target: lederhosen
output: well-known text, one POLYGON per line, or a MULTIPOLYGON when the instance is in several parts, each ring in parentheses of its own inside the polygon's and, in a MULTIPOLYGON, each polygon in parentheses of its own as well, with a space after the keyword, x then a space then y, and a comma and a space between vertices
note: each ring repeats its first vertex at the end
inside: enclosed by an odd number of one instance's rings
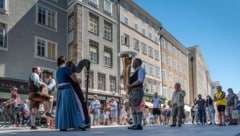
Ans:
POLYGON ((44 101, 49 101, 49 100, 51 97, 47 94, 45 94, 41 92, 41 88, 40 88, 35 85, 34 84, 33 80, 31 79, 31 75, 29 78, 28 84, 30 92, 29 94, 29 98, 28 98, 30 101, 30 108, 38 108, 40 103, 44 101))
MULTIPOLYGON (((143 86, 143 84, 140 84, 140 85, 132 87, 131 89, 130 87, 129 94, 129 102, 130 106, 138 106, 140 105, 144 95, 143 86)), ((130 77, 130 84, 131 84, 138 80, 138 71, 139 70, 135 71, 133 75, 130 77)))

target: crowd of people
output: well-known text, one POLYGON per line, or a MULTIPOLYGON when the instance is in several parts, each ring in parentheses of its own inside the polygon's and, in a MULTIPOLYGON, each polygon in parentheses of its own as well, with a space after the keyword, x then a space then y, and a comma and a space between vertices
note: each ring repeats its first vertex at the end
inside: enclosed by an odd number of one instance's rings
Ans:
MULTIPOLYGON (((29 96, 27 100, 22 100, 16 87, 11 88, 10 99, 4 102, 2 107, 10 107, 11 122, 17 127, 20 126, 29 125, 33 130, 37 128, 37 124, 41 125, 38 114, 40 113, 40 120, 42 116, 46 118, 46 127, 58 129, 61 131, 67 131, 70 129, 79 129, 84 131, 91 126, 119 124, 124 125, 133 124, 126 129, 135 130, 143 130, 143 126, 147 124, 159 124, 168 125, 171 127, 181 127, 188 116, 184 108, 184 99, 186 92, 181 89, 181 83, 175 83, 175 90, 172 95, 172 99, 168 101, 168 103, 163 102, 156 92, 152 100, 153 107, 151 108, 145 106, 143 86, 146 72, 141 66, 143 61, 139 58, 135 58, 132 65, 134 72, 130 77, 130 81, 127 87, 127 93, 129 98, 126 106, 126 103, 118 103, 113 97, 104 101, 100 101, 97 95, 93 95, 93 99, 88 105, 83 95, 83 93, 79 84, 80 82, 75 73, 81 71, 82 68, 76 67, 72 63, 68 63, 65 56, 60 56, 58 59, 58 68, 55 74, 55 78, 53 78, 53 73, 47 70, 42 72, 40 67, 33 67, 28 83, 29 85, 29 96), (54 100, 56 101, 54 105, 54 100)), ((203 125, 207 124, 212 125, 225 126, 227 121, 229 125, 235 125, 239 123, 239 109, 240 107, 238 97, 230 87, 227 91, 227 96, 220 85, 215 88, 217 90, 213 97, 208 95, 205 100, 200 93, 195 100, 190 112, 192 119, 192 124, 199 124, 203 125)), ((80 65, 88 65, 85 63, 80 65)))
POLYGON ((198 95, 198 99, 195 99, 195 102, 191 109, 192 123, 192 124, 196 123, 197 124, 205 125, 207 123, 210 125, 226 126, 226 124, 231 125, 236 125, 238 124, 240 120, 239 116, 240 110, 239 111, 240 105, 237 103, 239 103, 238 96, 234 93, 232 88, 229 88, 227 91, 228 94, 226 95, 221 86, 217 86, 216 88, 216 92, 213 97, 209 96, 209 95, 205 98, 207 99, 202 98, 201 94, 198 95))

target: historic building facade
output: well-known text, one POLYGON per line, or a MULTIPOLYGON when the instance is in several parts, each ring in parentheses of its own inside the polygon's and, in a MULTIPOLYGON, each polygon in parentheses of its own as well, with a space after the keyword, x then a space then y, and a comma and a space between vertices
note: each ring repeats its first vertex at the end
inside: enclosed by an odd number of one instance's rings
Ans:
MULTIPOLYGON (((120 39, 121 39, 120 44, 120 51, 124 51, 129 50, 135 51, 137 53, 137 57, 143 60, 143 66, 146 71, 146 76, 144 84, 145 100, 149 102, 155 92, 161 93, 161 66, 159 38, 158 33, 161 26, 161 23, 153 17, 132 1, 126 0, 121 0, 120 3, 120 39)), ((120 70, 122 72, 122 64, 120 70)), ((123 95, 125 90, 122 90, 123 95)))
MULTIPOLYGON (((66 27, 66 21, 61 20, 65 20, 66 12, 65 8, 66 3, 65 1, 45 0, 38 0, 40 1, 32 0, 25 1, 7 0, 1 0, 0 3, 0 93, 1 99, 6 99, 10 97, 8 89, 13 86, 19 87, 19 92, 23 94, 28 94, 27 81, 30 74, 33 66, 39 66, 43 69, 48 69, 54 71, 57 67, 56 63, 56 59, 59 54, 66 54, 66 29, 61 29, 66 27)), ((27 95, 23 95, 23 98, 27 98, 27 95)))
POLYGON ((185 101, 188 105, 189 103, 189 87, 188 58, 189 51, 173 36, 169 33, 166 29, 162 28, 159 33, 160 35, 161 54, 162 70, 162 95, 168 99, 166 100, 171 100, 172 95, 174 91, 174 86, 176 82, 177 82, 181 83, 182 89, 186 91, 187 96, 185 97, 185 101))
MULTIPOLYGON (((69 60, 71 60, 76 63, 83 59, 89 59, 91 62, 89 84, 89 98, 92 99, 93 94, 98 94, 100 100, 105 100, 113 96, 119 100, 120 94, 118 87, 119 78, 117 58, 118 46, 118 2, 113 0, 68 0, 67 21, 68 19, 67 34, 67 44, 69 60)), ((86 71, 83 70, 79 76, 82 80, 82 89, 85 90, 86 86, 86 71)))

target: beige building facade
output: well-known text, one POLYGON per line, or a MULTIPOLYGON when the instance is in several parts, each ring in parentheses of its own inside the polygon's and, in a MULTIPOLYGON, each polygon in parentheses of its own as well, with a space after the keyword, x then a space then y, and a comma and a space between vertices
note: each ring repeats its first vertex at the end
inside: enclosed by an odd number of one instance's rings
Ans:
POLYGON ((189 99, 189 87, 188 58, 189 51, 173 36, 165 29, 164 28, 160 30, 160 38, 161 52, 162 72, 162 96, 166 98, 167 100, 171 100, 174 89, 175 83, 178 82, 181 84, 182 89, 186 91, 187 96, 185 98, 185 103, 189 105, 190 100, 189 99))
MULTIPOLYGON (((68 56, 69 60, 71 60, 76 64, 83 59, 89 59, 91 62, 89 77, 89 98, 92 99, 94 94, 97 94, 99 99, 103 102, 104 100, 111 99, 111 97, 116 97, 118 102, 120 98, 118 86, 119 77, 117 60, 118 46, 118 3, 113 0, 69 0, 68 7, 68 31, 67 36, 68 56)), ((84 92, 86 87, 86 70, 84 70, 78 75, 82 81, 81 86, 84 92)))
MULTIPOLYGON (((143 59, 143 67, 146 71, 146 76, 144 84, 145 100, 150 101, 154 93, 156 92, 161 95, 161 70, 160 49, 159 38, 158 33, 161 26, 161 23, 150 15, 140 7, 132 1, 128 0, 120 0, 120 35, 121 39, 120 44, 120 51, 124 51, 129 50, 137 52, 137 57, 143 59)), ((121 63, 120 68, 121 72, 123 68, 121 63)), ((123 95, 125 90, 121 90, 123 95)))
POLYGON ((213 82, 210 77, 206 62, 202 54, 199 46, 192 46, 194 47, 189 47, 188 49, 190 53, 189 56, 189 87, 190 91, 189 92, 190 98, 190 102, 193 104, 195 98, 197 98, 197 95, 200 94, 202 95, 202 98, 206 98, 207 95, 213 96, 215 87, 217 82, 213 82))

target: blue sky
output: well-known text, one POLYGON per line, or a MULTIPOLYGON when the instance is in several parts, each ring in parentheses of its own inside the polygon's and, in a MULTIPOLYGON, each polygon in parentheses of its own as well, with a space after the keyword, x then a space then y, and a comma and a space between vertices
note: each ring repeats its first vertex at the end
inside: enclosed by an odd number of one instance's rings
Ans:
POLYGON ((240 57, 240 0, 134 0, 137 4, 162 23, 163 27, 165 28, 177 39, 186 47, 194 46, 195 45, 199 45, 201 51, 207 64, 211 77, 213 81, 219 81, 223 87, 224 91, 228 88, 232 88, 236 92, 240 92, 240 65, 239 61, 240 57))

